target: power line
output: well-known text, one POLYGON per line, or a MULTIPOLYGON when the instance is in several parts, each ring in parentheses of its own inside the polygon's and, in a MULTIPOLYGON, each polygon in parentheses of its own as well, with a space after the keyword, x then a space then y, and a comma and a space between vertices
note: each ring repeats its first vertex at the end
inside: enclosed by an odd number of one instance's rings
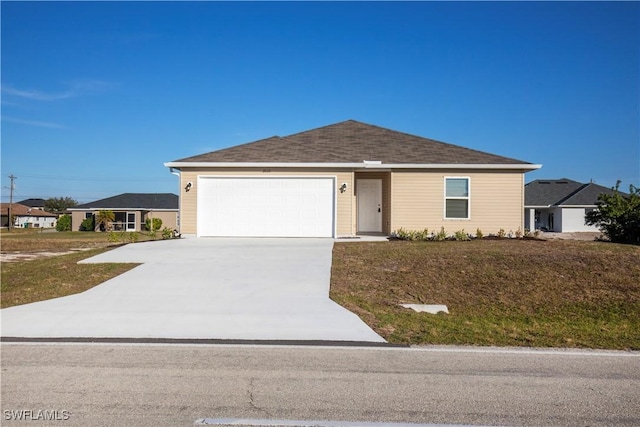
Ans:
POLYGON ((15 186, 14 182, 17 177, 15 177, 12 173, 9 177, 11 181, 10 186, 10 201, 8 211, 8 229, 9 231, 13 228, 12 214, 13 194, 15 186))
MULTIPOLYGON (((154 182, 158 180, 157 178, 150 178, 128 177, 90 177, 84 176, 80 177, 68 176, 61 176, 39 175, 22 175, 23 178, 55 180, 78 181, 115 182, 113 181, 134 182, 154 182)), ((167 178, 172 178, 173 176, 167 175, 167 178)))

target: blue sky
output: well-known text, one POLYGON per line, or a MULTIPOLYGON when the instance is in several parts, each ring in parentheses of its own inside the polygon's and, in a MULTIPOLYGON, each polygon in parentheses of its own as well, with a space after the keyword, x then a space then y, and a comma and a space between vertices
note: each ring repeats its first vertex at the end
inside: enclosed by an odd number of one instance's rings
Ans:
POLYGON ((177 180, 162 163, 275 135, 281 136, 351 119, 544 165, 541 170, 526 174, 526 180, 564 177, 611 187, 619 178, 625 187, 640 184, 640 2, 334 2, 234 3, 212 2, 1 2, 2 202, 8 201, 8 174, 17 176, 15 198, 70 196, 83 203, 125 192, 178 192, 177 180))

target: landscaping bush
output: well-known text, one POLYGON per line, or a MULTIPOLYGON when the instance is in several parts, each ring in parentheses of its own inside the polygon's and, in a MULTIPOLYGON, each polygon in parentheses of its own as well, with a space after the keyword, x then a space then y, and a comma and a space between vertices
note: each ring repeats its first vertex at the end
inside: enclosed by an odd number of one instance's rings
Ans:
POLYGON ((444 228, 445 227, 441 227, 440 231, 433 236, 434 240, 438 241, 442 241, 446 240, 448 236, 444 228))
POLYGON ((600 230, 611 242, 638 245, 640 245, 640 189, 630 184, 629 195, 625 195, 619 191, 620 180, 613 189, 614 194, 607 194, 603 193, 598 196, 597 208, 593 211, 587 213, 585 217, 585 223, 588 225, 594 225, 598 226, 600 230))
POLYGON ((146 218, 145 222, 145 226, 148 231, 153 232, 160 230, 161 227, 163 222, 160 218, 146 218))
POLYGON ((56 230, 60 232, 67 231, 71 231, 72 222, 71 221, 71 216, 67 214, 65 214, 58 218, 56 225, 56 230))
POLYGON ((470 239, 469 235, 466 233, 464 229, 458 231, 456 231, 454 235, 455 240, 458 241, 469 241, 470 239))
POLYGON ((89 217, 88 217, 83 220, 80 226, 80 231, 93 231, 95 230, 94 225, 94 220, 93 216, 89 217))
POLYGON ((174 230, 171 229, 167 227, 165 227, 162 231, 162 239, 165 240, 171 239, 175 238, 175 235, 174 230))

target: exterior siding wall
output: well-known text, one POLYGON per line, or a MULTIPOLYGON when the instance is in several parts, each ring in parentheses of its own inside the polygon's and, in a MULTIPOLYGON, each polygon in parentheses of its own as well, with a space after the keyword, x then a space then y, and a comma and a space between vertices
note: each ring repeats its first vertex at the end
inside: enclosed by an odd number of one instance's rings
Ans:
POLYGON ((242 169, 232 168, 209 169, 205 168, 182 168, 180 176, 180 233, 185 234, 197 234, 197 208, 198 176, 253 176, 257 177, 282 176, 329 176, 336 177, 336 195, 337 199, 336 214, 336 236, 355 234, 355 222, 352 214, 355 210, 353 193, 354 186, 354 175, 352 171, 339 171, 328 169, 307 169, 303 171, 293 168, 273 168, 269 169, 253 168, 246 168, 242 169), (342 193, 337 189, 346 182, 348 190, 342 193), (187 192, 185 188, 189 182, 193 183, 191 189, 187 192))
POLYGON ((180 220, 179 229, 182 234, 197 234, 197 208, 198 176, 335 176, 338 189, 345 182, 348 189, 343 194, 336 189, 337 204, 336 227, 337 236, 355 235, 357 231, 357 208, 356 179, 383 179, 383 232, 389 233, 400 228, 415 230, 429 229, 438 230, 442 227, 450 233, 463 229, 473 235, 478 227, 486 235, 504 229, 507 233, 524 229, 524 173, 517 171, 477 171, 470 173, 458 170, 442 171, 404 170, 389 172, 355 172, 351 170, 279 168, 266 169, 256 168, 222 168, 218 169, 200 168, 182 168, 180 178, 180 220), (470 219, 460 220, 444 219, 444 177, 461 176, 470 177, 470 219), (188 182, 192 183, 191 191, 184 191, 188 182))
POLYGON ((391 231, 401 228, 412 230, 421 230, 425 228, 438 231, 442 226, 449 234, 462 229, 473 235, 478 228, 486 235, 503 229, 508 233, 524 229, 524 178, 521 172, 487 171, 468 173, 458 170, 449 171, 395 171, 391 173, 391 231), (470 177, 470 219, 444 219, 444 177, 470 177))

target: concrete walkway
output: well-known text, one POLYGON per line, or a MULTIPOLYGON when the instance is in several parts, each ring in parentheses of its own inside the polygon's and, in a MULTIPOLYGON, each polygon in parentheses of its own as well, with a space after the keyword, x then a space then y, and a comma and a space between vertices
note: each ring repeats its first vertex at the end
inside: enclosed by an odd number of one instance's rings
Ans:
POLYGON ((131 244, 82 261, 86 263, 121 262, 144 263, 132 270, 80 294, 1 310, 2 337, 59 338, 143 338, 352 341, 385 342, 355 315, 328 298, 333 239, 245 239, 196 238, 131 244))

